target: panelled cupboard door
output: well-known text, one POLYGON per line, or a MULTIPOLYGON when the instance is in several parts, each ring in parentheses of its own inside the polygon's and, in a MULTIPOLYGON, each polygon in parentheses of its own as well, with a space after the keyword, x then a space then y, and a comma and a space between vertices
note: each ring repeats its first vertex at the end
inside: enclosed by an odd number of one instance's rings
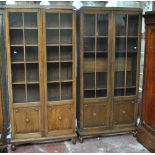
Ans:
POLYGON ((9 94, 10 105, 11 113, 11 122, 12 128, 13 138, 29 138, 41 136, 41 131, 42 127, 41 123, 42 117, 42 107, 44 95, 43 90, 43 85, 42 68, 42 63, 41 59, 42 55, 41 50, 41 28, 40 11, 37 9, 6 9, 5 12, 6 37, 7 56, 8 70, 9 94))
POLYGON ((31 107, 29 108, 15 108, 14 111, 14 115, 15 127, 15 131, 17 134, 20 133, 32 133, 39 132, 40 128, 40 111, 38 107, 31 107))
POLYGON ((108 122, 109 112, 107 107, 107 103, 101 103, 103 104, 97 103, 86 103, 82 106, 84 106, 83 109, 83 122, 84 120, 83 124, 84 128, 99 127, 107 128, 106 127, 108 126, 108 122))
POLYGON ((51 131, 58 130, 62 130, 71 129, 72 127, 72 109, 71 105, 63 105, 61 106, 49 106, 48 109, 48 130, 51 131))
POLYGON ((114 109, 113 124, 114 126, 121 125, 129 125, 134 123, 134 119, 135 107, 135 102, 133 101, 115 101, 114 105, 114 109))
POLYGON ((49 9, 44 11, 43 17, 44 25, 43 23, 44 34, 45 48, 44 46, 45 54, 44 52, 45 58, 45 87, 45 101, 46 105, 45 106, 47 113, 45 117, 47 121, 46 124, 47 128, 46 131, 47 135, 52 135, 53 132, 60 132, 60 134, 63 134, 65 130, 70 130, 70 134, 71 133, 75 132, 75 119, 76 121, 75 115, 76 111, 75 106, 76 99, 75 70, 75 66, 76 62, 75 55, 75 12, 72 10, 67 10, 67 9, 63 11, 58 9, 53 11, 49 9))

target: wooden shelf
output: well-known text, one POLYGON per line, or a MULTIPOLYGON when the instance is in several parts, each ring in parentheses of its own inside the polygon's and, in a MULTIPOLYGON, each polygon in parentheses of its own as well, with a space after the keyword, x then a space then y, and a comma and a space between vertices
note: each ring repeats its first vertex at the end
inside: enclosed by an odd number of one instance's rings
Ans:
POLYGON ((25 30, 30 30, 28 29, 33 30, 38 30, 38 27, 24 27, 25 30))
POLYGON ((25 28, 23 27, 11 27, 8 29, 13 30, 23 30, 25 28))
POLYGON ((23 85, 24 84, 25 86, 26 82, 25 81, 22 81, 18 82, 12 82, 13 85, 23 85))
POLYGON ((39 84, 41 82, 37 81, 27 81, 26 84, 39 84))
POLYGON ((35 64, 40 62, 37 61, 21 61, 17 62, 11 62, 11 64, 35 64))
POLYGON ((63 29, 61 30, 66 29, 71 30, 73 28, 71 27, 46 27, 47 30, 60 30, 63 29))

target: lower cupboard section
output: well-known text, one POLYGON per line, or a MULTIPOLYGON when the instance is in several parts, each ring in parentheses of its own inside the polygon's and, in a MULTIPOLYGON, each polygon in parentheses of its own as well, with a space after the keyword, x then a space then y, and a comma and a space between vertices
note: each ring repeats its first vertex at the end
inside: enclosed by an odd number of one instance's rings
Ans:
POLYGON ((115 134, 119 133, 130 132, 136 129, 136 121, 137 115, 136 106, 137 106, 136 102, 136 98, 133 98, 124 100, 114 99, 113 104, 109 103, 111 102, 105 101, 85 102, 80 105, 81 106, 80 111, 81 109, 80 120, 78 124, 78 131, 80 136, 89 136, 107 134, 115 134))
POLYGON ((63 130, 72 129, 73 120, 73 116, 72 105, 49 105, 48 108, 48 129, 49 133, 51 131, 58 130, 56 131, 60 130, 63 130))
POLYGON ((125 101, 114 101, 113 108, 113 125, 114 127, 116 126, 127 125, 131 126, 130 125, 134 124, 135 120, 135 106, 136 102, 135 104, 136 101, 134 100, 129 100, 125 101))
POLYGON ((84 103, 83 108, 83 127, 85 128, 102 127, 104 128, 108 126, 109 118, 108 103, 84 103))
POLYGON ((14 131, 15 135, 17 134, 21 134, 36 133, 40 132, 41 127, 40 120, 40 107, 17 107, 19 108, 14 108, 14 131))

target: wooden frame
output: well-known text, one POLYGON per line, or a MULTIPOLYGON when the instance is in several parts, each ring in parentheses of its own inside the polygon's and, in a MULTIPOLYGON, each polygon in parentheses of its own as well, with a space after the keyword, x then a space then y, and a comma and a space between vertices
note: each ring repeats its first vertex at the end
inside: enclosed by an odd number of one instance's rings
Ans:
MULTIPOLYGON (((76 74, 75 68, 76 66, 76 56, 75 51, 76 47, 75 45, 76 39, 75 41, 76 36, 75 32, 76 20, 75 12, 70 8, 52 8, 35 6, 31 7, 29 6, 18 6, 14 7, 10 6, 11 7, 5 9, 6 40, 7 55, 8 73, 9 95, 11 114, 11 118, 12 134, 13 138, 12 143, 13 144, 12 148, 15 149, 15 144, 35 142, 54 140, 72 139, 72 142, 75 143, 76 141, 76 128, 75 130, 76 120, 76 74), (46 41, 51 41, 46 39, 46 13, 60 14, 70 13, 72 20, 71 26, 72 34, 72 41, 71 39, 72 47, 72 59, 71 57, 72 68, 71 72, 72 76, 72 100, 64 100, 48 102, 48 96, 47 77, 53 72, 47 72, 47 63, 55 63, 47 60, 46 52, 47 52, 46 45, 47 47, 46 41), (40 102, 32 101, 27 100, 28 95, 33 95, 33 91, 31 94, 26 93, 26 102, 20 104, 18 103, 14 104, 13 93, 12 88, 12 84, 16 84, 19 85, 24 83, 12 80, 12 78, 11 55, 10 43, 9 22, 9 12, 18 13, 22 13, 22 20, 25 21, 26 13, 33 13, 37 14, 37 27, 22 27, 23 32, 24 46, 24 62, 13 62, 12 64, 22 64, 27 65, 25 71, 25 76, 26 82, 23 84, 26 84, 26 91, 28 88, 27 84, 32 85, 38 85, 39 87, 40 92, 37 96, 40 98, 40 102), (38 51, 38 61, 30 61, 25 58, 25 53, 27 42, 32 42, 32 39, 29 41, 25 39, 25 35, 24 33, 25 29, 31 29, 38 30, 38 45, 37 43, 38 51), (53 113, 57 113, 57 117, 59 118, 61 113, 61 109, 66 108, 70 109, 71 107, 70 115, 67 114, 65 119, 61 117, 62 121, 58 123, 59 127, 53 130, 53 128, 49 133, 48 128, 51 126, 50 123, 57 122, 61 119, 50 117, 48 120, 48 115, 53 115, 53 113), (60 124, 64 124, 65 125, 67 118, 72 120, 71 126, 64 129, 60 124), (29 127, 25 124, 22 128, 17 125, 23 118, 26 120, 27 124, 30 124, 29 127), (31 72, 33 72, 33 76, 39 74, 39 81, 32 81, 32 79, 37 79, 32 77, 31 72), (35 67, 34 64, 38 64, 39 73, 36 74, 35 70, 31 70, 35 67), (30 65, 33 64, 30 68, 30 72, 28 74, 28 65, 30 65), (33 118, 26 118, 29 114, 33 118), (27 78, 31 79, 28 84, 27 82, 27 78), (53 111, 49 112, 50 108, 53 111), (22 116, 20 121, 19 116, 22 116), (31 124, 33 121, 33 125, 31 124)), ((22 28, 18 28, 11 27, 11 30, 14 29, 20 30, 22 28)), ((33 34, 31 32, 31 38, 33 38, 33 34)), ((59 36, 55 36, 60 38, 60 33, 59 36)), ((31 22, 30 25, 34 25, 31 22)), ((60 59, 58 63, 61 63, 60 59)), ((35 90, 38 89, 36 86, 35 90)), ((26 57, 29 59, 31 57, 26 57)), ((66 112, 64 110, 64 115, 66 112)), ((30 18, 34 16, 28 17, 30 18)), ((35 46, 29 45, 33 47, 35 46)), ((60 44, 59 49, 60 51, 60 44)))
MULTIPOLYGON (((78 134, 80 135, 80 139, 82 142, 82 138, 93 136, 108 134, 122 133, 132 131, 136 129, 136 124, 138 101, 138 86, 139 76, 140 48, 140 41, 141 19, 141 13, 142 13, 141 9, 119 8, 107 8, 87 7, 83 7, 80 11, 80 27, 79 25, 80 33, 80 80, 79 78, 80 84, 80 99, 79 108, 80 114, 77 114, 78 120, 78 134), (107 88, 108 92, 107 97, 95 98, 97 97, 87 98, 84 97, 83 88, 83 84, 84 80, 83 76, 84 70, 84 38, 84 29, 85 29, 84 25, 85 19, 83 18, 87 15, 97 15, 99 14, 103 14, 103 15, 107 14, 108 20, 108 44, 107 48, 108 52, 108 65, 107 63, 108 70, 107 74, 109 75, 107 82, 107 88), (115 24, 116 17, 114 17, 118 14, 119 15, 126 15, 128 18, 128 15, 137 15, 138 19, 137 36, 136 35, 137 41, 137 55, 136 62, 137 66, 136 73, 136 83, 135 87, 136 87, 135 95, 129 96, 114 96, 114 80, 115 74, 114 76, 116 64, 115 66, 115 52, 116 51, 115 46, 115 39, 116 27, 115 29, 116 22, 115 24), (115 103, 119 106, 131 105, 133 101, 133 105, 134 104, 132 112, 134 119, 131 123, 125 123, 125 122, 122 124, 114 125, 115 111, 115 103), (88 123, 91 123, 93 116, 91 116, 93 112, 93 109, 91 113, 89 110, 85 112, 85 105, 88 109, 91 105, 94 105, 94 112, 96 106, 96 109, 99 104, 103 106, 107 109, 107 113, 110 115, 105 116, 107 115, 101 116, 106 112, 102 112, 99 114, 94 116, 96 116, 97 117, 95 122, 94 123, 97 121, 97 118, 102 122, 105 119, 102 117, 106 117, 106 124, 102 125, 97 125, 90 127, 88 127, 84 126, 84 122, 87 117, 89 117, 88 123)), ((129 110, 129 106, 126 106, 125 113, 129 110)), ((97 22, 91 23, 91 24, 93 28, 93 24, 96 26, 97 22)), ((95 113, 99 113, 100 108, 97 109, 95 113)), ((126 59, 125 61, 127 62, 127 47, 126 50, 126 59)), ((127 63, 126 64, 125 71, 126 73, 127 67, 127 63)), ((128 30, 126 27, 126 32, 127 34, 128 30)), ((126 48, 127 46, 127 38, 126 40, 126 48)), ((88 64, 89 65, 89 61, 88 64)))

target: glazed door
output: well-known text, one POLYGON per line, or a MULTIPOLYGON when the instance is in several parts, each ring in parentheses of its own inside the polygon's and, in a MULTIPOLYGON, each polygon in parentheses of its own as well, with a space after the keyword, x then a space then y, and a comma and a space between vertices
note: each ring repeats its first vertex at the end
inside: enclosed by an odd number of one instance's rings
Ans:
POLYGON ((105 11, 105 13, 101 12, 102 13, 97 13, 85 12, 81 14, 81 26, 80 24, 81 30, 81 46, 80 44, 81 50, 80 65, 81 74, 80 79, 81 77, 81 97, 83 110, 82 111, 82 117, 83 121, 81 121, 81 127, 85 128, 98 127, 102 127, 109 126, 108 122, 109 120, 109 111, 110 101, 109 103, 110 97, 110 84, 109 79, 110 65, 109 58, 110 54, 109 41, 110 28, 109 26, 110 21, 110 17, 109 13, 105 11), (93 104, 90 103, 95 103, 93 104))
POLYGON ((13 137, 20 138, 21 135, 22 138, 35 137, 40 137, 41 135, 41 109, 43 102, 43 98, 44 98, 42 90, 42 70, 42 63, 41 48, 40 44, 41 40, 41 29, 40 12, 36 9, 30 10, 32 9, 10 9, 5 11, 6 16, 6 34, 7 50, 8 72, 9 88, 10 106, 12 111, 11 114, 13 137), (21 123, 25 123, 22 127, 21 123), (31 135, 30 137, 29 132, 31 135))
POLYGON ((138 14, 123 14, 119 13, 115 15, 115 50, 114 57, 115 61, 114 66, 114 90, 113 92, 114 96, 113 105, 114 103, 113 110, 113 125, 119 125, 119 124, 123 125, 127 124, 134 123, 135 120, 136 119, 129 115, 135 114, 136 110, 135 102, 136 103, 137 102, 136 97, 138 93, 138 73, 139 67, 138 69, 139 63, 139 49, 140 47, 138 45, 140 33, 140 15, 138 14), (127 109, 122 111, 125 113, 121 116, 119 116, 123 118, 116 118, 118 113, 122 113, 120 110, 121 106, 123 108, 124 105, 127 109), (129 100, 126 101, 127 97, 129 100), (118 100, 122 101, 124 102, 118 102, 120 101, 118 100), (120 120, 120 122, 115 120, 120 120))
POLYGON ((45 81, 45 90, 46 98, 45 100, 46 104, 45 108, 47 121, 47 125, 46 131, 47 135, 59 134, 67 133, 68 132, 72 132, 75 127, 75 97, 76 99, 75 92, 75 61, 76 63, 75 56, 75 34, 74 36, 75 30, 75 19, 73 11, 69 10, 64 11, 58 10, 56 11, 51 10, 45 11, 44 18, 44 30, 45 48, 44 46, 45 54, 45 77, 48 77, 45 81))
POLYGON ((103 100, 109 96, 108 91, 109 87, 108 86, 109 70, 108 55, 109 57, 108 49, 109 51, 108 44, 108 26, 109 18, 108 14, 84 14, 83 17, 83 31, 82 33, 83 47, 81 55, 82 55, 82 59, 83 63, 81 69, 83 68, 83 72, 82 77, 83 77, 82 84, 82 91, 83 93, 82 98, 85 99, 90 99, 90 98, 94 99, 98 99, 102 98, 103 100))

